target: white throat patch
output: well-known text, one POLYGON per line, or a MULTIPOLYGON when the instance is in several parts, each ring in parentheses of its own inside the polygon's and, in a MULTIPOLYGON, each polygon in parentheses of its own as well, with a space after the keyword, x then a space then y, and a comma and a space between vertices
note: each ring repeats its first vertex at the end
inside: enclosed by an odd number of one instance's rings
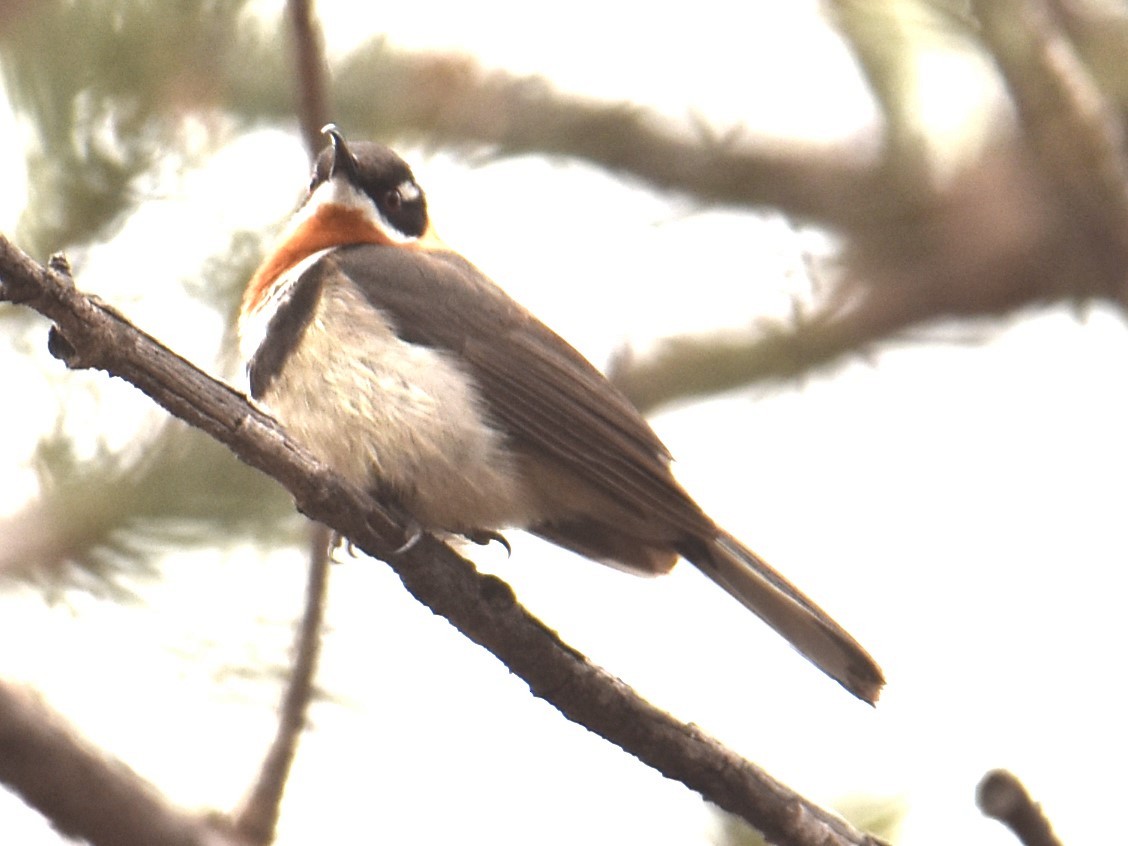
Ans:
MULTIPOLYGON (((332 205, 357 211, 382 231, 391 243, 405 244, 417 241, 417 237, 407 235, 398 229, 384 216, 371 198, 343 178, 334 177, 319 185, 295 214, 283 233, 283 239, 294 232, 323 206, 332 205)), ((411 202, 419 199, 423 194, 418 186, 410 180, 405 180, 396 189, 404 201, 411 202)))
POLYGON ((244 383, 240 387, 244 388, 249 387, 245 382, 247 375, 246 368, 266 337, 270 322, 283 304, 292 296, 295 285, 304 272, 334 248, 327 248, 311 254, 277 277, 258 306, 253 311, 241 313, 238 325, 239 349, 244 366, 240 375, 244 383))

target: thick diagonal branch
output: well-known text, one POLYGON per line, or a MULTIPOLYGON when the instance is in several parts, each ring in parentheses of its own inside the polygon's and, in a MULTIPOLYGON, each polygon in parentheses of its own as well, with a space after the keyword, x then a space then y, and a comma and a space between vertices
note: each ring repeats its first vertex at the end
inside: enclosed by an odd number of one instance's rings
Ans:
POLYGON ((241 459, 274 477, 293 495, 300 510, 351 539, 363 551, 387 561, 413 595, 489 651, 529 684, 531 691, 567 716, 763 831, 773 843, 798 845, 873 844, 874 840, 786 788, 757 767, 692 726, 680 722, 641 698, 635 691, 576 652, 519 604, 508 584, 481 573, 441 542, 427 536, 404 553, 397 553, 404 532, 360 489, 339 478, 286 435, 277 423, 248 403, 240 393, 208 376, 136 328, 111 309, 78 292, 66 277, 38 265, 4 239, 0 239, 0 298, 23 303, 55 321, 52 349, 72 367, 95 367, 131 382, 168 410, 228 445, 241 459))

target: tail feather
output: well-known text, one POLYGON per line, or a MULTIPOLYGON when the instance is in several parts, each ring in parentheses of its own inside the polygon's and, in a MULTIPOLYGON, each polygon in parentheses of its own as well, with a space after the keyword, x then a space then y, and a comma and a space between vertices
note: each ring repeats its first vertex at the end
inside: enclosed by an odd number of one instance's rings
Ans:
POLYGON ((774 629, 820 669, 857 697, 871 704, 875 703, 884 684, 882 671, 872 657, 840 626, 812 601, 755 554, 727 533, 721 532, 703 554, 689 557, 696 566, 774 629))

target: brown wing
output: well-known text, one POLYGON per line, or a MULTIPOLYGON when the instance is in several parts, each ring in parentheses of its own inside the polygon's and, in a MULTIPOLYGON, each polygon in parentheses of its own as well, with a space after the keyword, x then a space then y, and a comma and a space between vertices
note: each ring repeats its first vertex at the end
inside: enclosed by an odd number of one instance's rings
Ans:
POLYGON ((531 528, 543 536, 575 550, 644 572, 659 572, 670 567, 678 551, 778 631, 825 672, 865 701, 875 701, 883 682, 881 671, 864 649, 815 604, 750 551, 716 527, 679 486, 668 470, 669 453, 637 411, 590 363, 458 255, 407 250, 403 248, 359 245, 338 249, 301 280, 316 285, 338 269, 361 286, 370 302, 395 324, 402 337, 413 343, 454 351, 474 375, 496 424, 532 453, 553 455, 579 479, 615 502, 618 514, 592 514, 531 528), (631 529, 621 525, 623 515, 632 512, 640 518, 631 529))
POLYGON ((338 249, 318 266, 337 268, 361 287, 369 301, 389 318, 405 341, 454 351, 476 377, 493 419, 517 442, 552 455, 578 477, 650 521, 656 519, 693 537, 710 536, 717 530, 670 475, 668 451, 636 409, 588 361, 459 255, 371 245, 357 245, 338 249))

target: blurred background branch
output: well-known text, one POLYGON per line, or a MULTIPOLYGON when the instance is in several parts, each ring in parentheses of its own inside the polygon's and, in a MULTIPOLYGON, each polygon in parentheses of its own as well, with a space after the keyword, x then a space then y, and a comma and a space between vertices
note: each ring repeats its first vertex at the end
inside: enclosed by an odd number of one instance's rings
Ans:
POLYGON ((984 776, 977 788, 977 804, 985 815, 1000 822, 1009 829, 1023 846, 1062 846, 1039 805, 1034 801, 1018 778, 1007 770, 993 770, 984 776))
POLYGON ((324 46, 324 38, 316 19, 312 0, 287 0, 287 10, 290 20, 295 56, 297 99, 297 113, 303 138, 311 160, 315 160, 324 146, 324 136, 321 130, 331 120, 332 116, 327 94, 327 78, 328 70, 324 46))
POLYGON ((168 846, 234 846, 237 841, 204 816, 190 814, 172 806, 163 796, 126 766, 90 744, 32 692, 0 680, 0 781, 17 790, 27 803, 45 815, 61 833, 96 846, 148 846, 158 843, 168 846))
MULTIPOLYGON (((949 319, 996 318, 1038 303, 1107 299, 1123 307, 1122 263, 1128 240, 1128 194, 1122 137, 1123 94, 1108 64, 1085 64, 1098 33, 1080 5, 1057 14, 1042 0, 973 4, 970 17, 953 14, 944 4, 898 1, 855 3, 829 2, 827 9, 868 80, 882 119, 883 142, 875 157, 861 150, 806 148, 675 121, 637 106, 568 95, 541 79, 490 71, 466 56, 413 54, 374 38, 335 62, 327 96, 307 102, 304 135, 313 150, 312 126, 329 114, 356 136, 410 139, 492 158, 530 153, 577 158, 701 203, 772 209, 843 237, 842 263, 805 319, 790 325, 753 328, 741 344, 678 337, 651 355, 622 356, 615 377, 645 406, 752 383, 793 378, 903 334, 912 327, 949 319), (939 172, 939 147, 922 116, 914 69, 922 52, 939 48, 981 57, 997 66, 1011 103, 999 102, 982 142, 946 152, 952 160, 939 172), (660 381, 685 386, 651 395, 644 386, 660 381), (1008 105, 1017 108, 1022 131, 1007 119, 1008 105), (687 348, 695 357, 692 368, 680 361, 687 348)), ((128 206, 137 178, 163 153, 183 147, 183 121, 198 120, 213 143, 234 131, 219 115, 242 124, 291 121, 290 77, 268 33, 248 22, 244 2, 182 3, 175 12, 137 0, 96 0, 81 4, 50 3, 10 23, 3 69, 17 107, 35 132, 29 166, 35 192, 20 231, 20 243, 38 255, 103 236, 128 206), (81 30, 83 48, 42 72, 43 52, 81 30), (113 25, 113 38, 97 33, 113 25)), ((321 65, 299 50, 300 73, 315 80, 303 96, 317 90, 321 65)), ((1112 41, 1122 30, 1100 29, 1101 56, 1125 45, 1112 41)), ((290 11, 299 32, 310 10, 297 3, 290 11)))
POLYGON ((234 810, 232 827, 246 843, 264 846, 274 842, 284 794, 297 751, 298 740, 307 726, 307 714, 314 692, 313 684, 319 657, 331 558, 331 532, 320 524, 311 524, 310 539, 310 559, 304 612, 295 636, 292 665, 288 674, 285 692, 279 711, 278 727, 273 741, 265 756, 258 776, 240 807, 234 810))

